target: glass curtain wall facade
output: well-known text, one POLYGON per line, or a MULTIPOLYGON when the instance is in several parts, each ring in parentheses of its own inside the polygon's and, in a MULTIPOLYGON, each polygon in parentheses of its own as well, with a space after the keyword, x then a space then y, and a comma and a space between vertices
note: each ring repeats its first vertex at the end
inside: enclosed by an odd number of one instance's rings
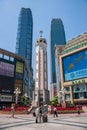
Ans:
POLYGON ((52 19, 51 24, 51 46, 50 44, 51 50, 51 83, 56 83, 56 74, 55 59, 55 53, 54 46, 57 45, 65 45, 66 43, 65 33, 63 23, 61 19, 52 19))
POLYGON ((32 66, 31 68, 32 62, 32 40, 33 26, 33 22, 32 13, 30 9, 28 8, 21 8, 21 9, 18 21, 18 28, 17 32, 16 47, 16 53, 20 55, 21 56, 25 57, 27 60, 29 64, 31 70, 32 66))

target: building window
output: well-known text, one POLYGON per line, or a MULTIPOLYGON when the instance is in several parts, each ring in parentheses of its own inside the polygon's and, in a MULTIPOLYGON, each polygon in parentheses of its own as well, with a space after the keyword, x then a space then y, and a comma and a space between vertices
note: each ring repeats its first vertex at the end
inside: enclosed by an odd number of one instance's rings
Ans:
POLYGON ((38 55, 36 55, 36 61, 38 61, 38 55))
POLYGON ((38 82, 36 82, 36 88, 38 88, 38 82))
POLYGON ((68 87, 66 87, 65 90, 66 92, 70 92, 70 88, 68 87))
POLYGON ((5 55, 4 54, 4 59, 9 60, 9 56, 5 55))
POLYGON ((36 73, 36 78, 38 78, 38 73, 36 73))
POLYGON ((4 55, 0 54, 0 58, 4 57, 2 56, 4 55))
POLYGON ((36 70, 38 70, 38 64, 36 64, 36 70))
POLYGON ((70 94, 66 94, 65 97, 66 100, 70 100, 70 94))

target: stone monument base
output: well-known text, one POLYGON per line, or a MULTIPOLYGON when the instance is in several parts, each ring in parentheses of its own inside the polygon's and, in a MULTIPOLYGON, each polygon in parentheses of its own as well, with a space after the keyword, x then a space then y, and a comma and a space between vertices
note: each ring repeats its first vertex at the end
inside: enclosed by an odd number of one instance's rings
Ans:
POLYGON ((65 102, 61 104, 62 106, 62 108, 66 108, 66 102, 65 102))

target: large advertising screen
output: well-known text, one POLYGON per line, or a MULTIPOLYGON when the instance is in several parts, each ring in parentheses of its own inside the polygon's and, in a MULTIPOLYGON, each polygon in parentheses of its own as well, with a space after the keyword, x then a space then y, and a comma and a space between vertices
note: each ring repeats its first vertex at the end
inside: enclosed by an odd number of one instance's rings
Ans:
POLYGON ((16 64, 16 72, 18 73, 22 73, 23 75, 23 63, 17 61, 16 64))
POLYGON ((5 94, 9 93, 7 94, 12 94, 14 90, 14 78, 4 76, 0 76, 0 93, 7 93, 5 94))
POLYGON ((82 78, 83 78, 87 77, 87 50, 83 50, 79 52, 78 52, 63 58, 62 60, 63 62, 63 67, 64 77, 64 81, 68 81, 77 79, 82 78))
POLYGON ((21 62, 17 61, 16 64, 16 78, 19 79, 23 79, 24 64, 21 62))
POLYGON ((1 61, 0 62, 0 75, 12 77, 14 77, 14 65, 12 64, 1 61))

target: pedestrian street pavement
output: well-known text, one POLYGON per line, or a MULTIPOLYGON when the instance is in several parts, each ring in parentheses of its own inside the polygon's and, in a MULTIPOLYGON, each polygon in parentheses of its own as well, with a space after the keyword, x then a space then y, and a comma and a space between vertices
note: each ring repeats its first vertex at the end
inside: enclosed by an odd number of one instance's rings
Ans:
POLYGON ((31 115, 15 115, 15 118, 12 118, 11 115, 6 115, 0 114, 0 130, 74 130, 72 129, 79 130, 87 130, 87 115, 83 114, 79 115, 75 114, 68 114, 62 115, 61 113, 58 117, 54 118, 53 119, 53 115, 48 115, 48 122, 46 123, 37 123, 36 125, 35 121, 35 117, 34 117, 31 115))

